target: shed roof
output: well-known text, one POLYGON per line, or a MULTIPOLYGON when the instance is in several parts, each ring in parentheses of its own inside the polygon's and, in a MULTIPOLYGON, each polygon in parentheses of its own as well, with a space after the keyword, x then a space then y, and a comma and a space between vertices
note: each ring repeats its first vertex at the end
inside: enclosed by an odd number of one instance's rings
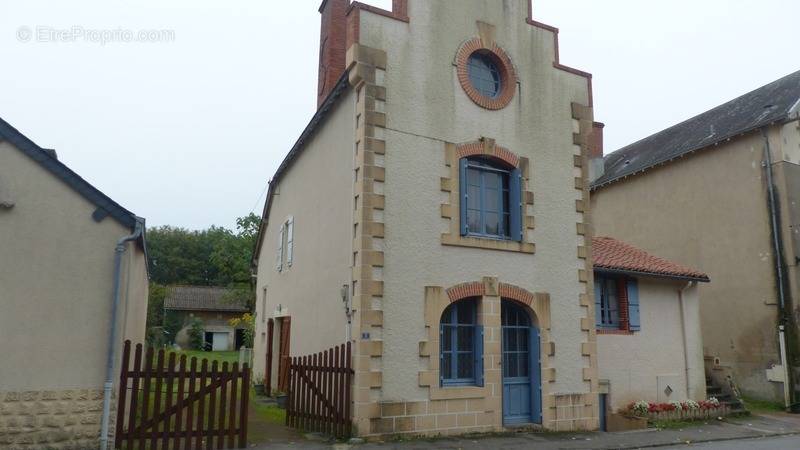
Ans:
POLYGON ((706 282, 710 281, 707 275, 699 271, 665 259, 655 256, 621 241, 610 237, 594 237, 592 241, 592 257, 595 270, 627 273, 672 278, 686 279, 706 282))
POLYGON ((216 311, 243 312, 249 311, 247 305, 233 294, 233 290, 220 287, 194 286, 169 286, 167 290, 164 301, 164 308, 171 310, 193 310, 216 311))
POLYGON ((800 71, 797 71, 705 112, 606 155, 604 159, 604 174, 592 183, 592 188, 598 188, 695 151, 714 145, 739 135, 753 131, 767 125, 784 122, 796 111, 800 102, 800 71))

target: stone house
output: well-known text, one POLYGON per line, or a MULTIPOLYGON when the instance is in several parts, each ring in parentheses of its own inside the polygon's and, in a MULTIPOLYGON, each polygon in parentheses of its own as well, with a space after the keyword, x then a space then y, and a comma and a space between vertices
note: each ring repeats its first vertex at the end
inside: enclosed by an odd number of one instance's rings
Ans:
POLYGON ((588 151, 597 144, 600 124, 593 122, 590 74, 560 64, 556 28, 534 21, 530 3, 524 0, 439 2, 394 0, 392 12, 345 0, 323 1, 318 100, 318 110, 270 182, 254 260, 257 272, 255 377, 264 376, 266 343, 273 341, 273 369, 278 372, 286 354, 301 355, 319 351, 351 339, 354 344, 353 412, 356 435, 369 436, 397 433, 440 434, 501 430, 520 425, 555 430, 597 429, 599 416, 598 371, 589 216, 588 151), (267 334, 274 324, 275 341, 267 334))
POLYGON ((710 377, 727 384, 728 375, 746 396, 791 403, 799 401, 800 358, 796 320, 800 295, 800 164, 800 70, 605 156, 592 185, 593 222, 597 233, 618 237, 644 250, 703 269, 714 282, 698 286, 703 340, 710 377))
POLYGON ((214 351, 230 351, 238 349, 244 344, 244 324, 235 327, 230 324, 231 319, 239 318, 250 309, 245 302, 236 296, 234 291, 219 287, 197 286, 171 286, 167 288, 164 300, 164 309, 166 314, 173 314, 176 321, 182 325, 175 337, 175 343, 184 348, 190 348, 189 330, 192 326, 193 318, 199 320, 202 325, 204 349, 214 351))
POLYGON ((113 346, 118 364, 123 339, 144 342, 148 292, 148 280, 143 219, 126 210, 59 161, 55 151, 40 147, 5 121, 0 118, 0 355, 0 448, 96 448, 99 444, 109 344, 113 346), (118 277, 119 297, 115 320, 111 320, 115 281, 115 254, 120 256, 118 277), (116 325, 116 339, 110 344, 111 323, 116 325))

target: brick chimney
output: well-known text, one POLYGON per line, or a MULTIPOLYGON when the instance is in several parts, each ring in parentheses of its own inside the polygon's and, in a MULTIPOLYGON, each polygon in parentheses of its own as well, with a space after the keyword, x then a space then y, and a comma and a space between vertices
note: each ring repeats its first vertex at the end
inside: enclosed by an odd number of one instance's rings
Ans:
POLYGON ((346 15, 350 0, 323 0, 319 10, 321 14, 321 21, 318 86, 318 108, 334 87, 336 82, 345 70, 346 54, 346 15))
POLYGON ((589 158, 589 182, 592 183, 604 174, 603 147, 603 132, 604 124, 599 122, 593 122, 593 127, 589 142, 589 150, 588 154, 589 158))

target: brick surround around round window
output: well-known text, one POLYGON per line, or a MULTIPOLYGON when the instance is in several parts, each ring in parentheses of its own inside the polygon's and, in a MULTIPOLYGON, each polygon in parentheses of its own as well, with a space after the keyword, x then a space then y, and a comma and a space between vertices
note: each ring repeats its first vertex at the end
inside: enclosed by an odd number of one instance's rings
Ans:
POLYGON ((492 110, 499 110, 508 105, 513 97, 516 90, 517 76, 510 58, 506 52, 495 43, 486 46, 480 37, 475 37, 463 43, 456 54, 455 62, 459 82, 469 98, 478 105, 484 108, 492 110), (489 97, 479 92, 473 85, 469 77, 468 64, 470 56, 477 53, 492 60, 498 69, 500 77, 500 91, 496 97, 489 97))

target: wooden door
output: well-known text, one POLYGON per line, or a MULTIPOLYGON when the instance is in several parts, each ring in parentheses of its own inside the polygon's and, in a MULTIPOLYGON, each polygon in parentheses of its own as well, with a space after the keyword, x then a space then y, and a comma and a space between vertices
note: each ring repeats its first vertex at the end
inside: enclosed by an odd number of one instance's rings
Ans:
POLYGON ((503 387, 503 423, 507 425, 529 423, 541 423, 541 416, 539 348, 539 329, 532 325, 527 312, 521 307, 511 302, 503 301, 501 308, 502 319, 503 387))
POLYGON ((278 390, 284 392, 288 390, 289 369, 290 363, 289 354, 290 356, 290 350, 291 322, 290 317, 285 317, 280 319, 281 323, 279 346, 279 357, 278 380, 278 390))

